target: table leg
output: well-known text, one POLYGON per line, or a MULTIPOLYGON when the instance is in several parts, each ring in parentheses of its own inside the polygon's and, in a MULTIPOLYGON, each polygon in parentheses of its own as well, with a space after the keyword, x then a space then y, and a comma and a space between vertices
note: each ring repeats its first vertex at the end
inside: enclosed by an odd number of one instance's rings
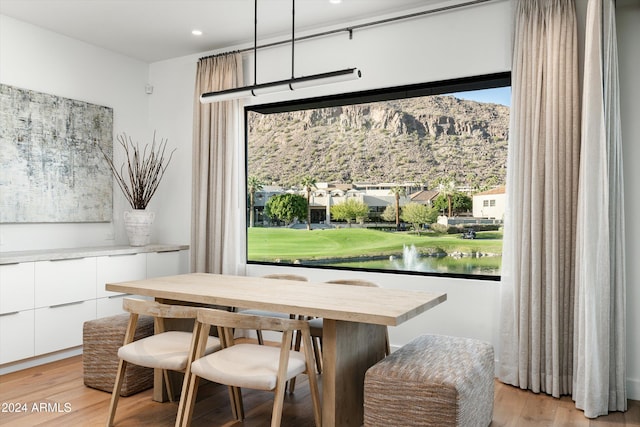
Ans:
POLYGON ((152 399, 157 402, 164 402, 168 400, 168 397, 164 386, 164 382, 162 370, 158 369, 154 369, 154 382, 153 395, 152 399))
POLYGON ((333 320, 325 318, 323 322, 323 356, 324 368, 322 376, 323 400, 323 406, 322 423, 324 427, 346 427, 355 426, 359 427, 363 424, 364 380, 366 370, 385 357, 385 334, 386 326, 333 320))
MULTIPOLYGON (((152 400, 159 402, 165 402, 170 400, 166 390, 162 370, 158 369, 154 369, 154 386, 152 400)), ((189 332, 193 331, 193 320, 187 319, 164 319, 164 326, 167 331, 172 330, 185 331, 189 332)), ((171 383, 171 387, 175 393, 181 392, 182 388, 184 375, 178 372, 170 371, 168 372, 171 383)), ((156 301, 166 304, 183 305, 190 305, 192 304, 177 301, 160 299, 156 298, 156 301)), ((179 399, 180 395, 176 396, 173 396, 172 399, 179 399)))

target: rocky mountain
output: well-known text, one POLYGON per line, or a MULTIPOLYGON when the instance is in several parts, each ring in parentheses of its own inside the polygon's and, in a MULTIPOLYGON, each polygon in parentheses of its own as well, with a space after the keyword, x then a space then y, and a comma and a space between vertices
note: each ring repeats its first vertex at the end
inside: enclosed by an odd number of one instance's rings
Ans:
POLYGON ((456 185, 482 189, 501 184, 505 182, 509 115, 509 108, 502 105, 463 100, 450 96, 429 96, 425 97, 266 115, 253 112, 249 113, 248 175, 257 177, 266 184, 274 184, 288 187, 299 184, 302 176, 311 175, 319 182, 389 182, 422 181, 431 189, 439 179, 453 179, 456 185))

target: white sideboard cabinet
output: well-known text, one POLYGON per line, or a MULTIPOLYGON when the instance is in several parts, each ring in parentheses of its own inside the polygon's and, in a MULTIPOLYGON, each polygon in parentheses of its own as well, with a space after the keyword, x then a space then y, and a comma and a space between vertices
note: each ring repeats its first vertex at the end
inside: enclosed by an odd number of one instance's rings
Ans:
POLYGON ((0 253, 0 373, 12 372, 11 366, 25 360, 36 361, 30 365, 37 365, 37 358, 48 358, 51 354, 75 348, 82 345, 82 328, 85 321, 122 313, 122 299, 125 295, 107 291, 104 284, 186 273, 189 271, 189 253, 187 245, 150 245, 143 247, 131 247, 125 246, 13 252, 0 253))
POLYGON ((35 278, 33 261, 25 263, 16 263, 0 265, 0 365, 12 361, 32 357, 34 353, 34 299, 35 291, 34 282, 35 278))
POLYGON ((75 259, 57 259, 35 262, 35 344, 34 349, 36 355, 49 353, 82 344, 82 324, 87 320, 95 319, 96 313, 96 257, 84 257, 75 259))
POLYGON ((176 271, 185 272, 189 270, 189 257, 187 251, 167 250, 147 254, 147 278, 175 275, 176 271))
POLYGON ((122 300, 125 295, 107 291, 105 289, 105 284, 110 283, 143 279, 147 277, 146 273, 147 267, 147 257, 151 254, 147 253, 123 254, 102 256, 96 258, 97 265, 96 296, 96 318, 105 317, 123 312, 122 305, 122 300))

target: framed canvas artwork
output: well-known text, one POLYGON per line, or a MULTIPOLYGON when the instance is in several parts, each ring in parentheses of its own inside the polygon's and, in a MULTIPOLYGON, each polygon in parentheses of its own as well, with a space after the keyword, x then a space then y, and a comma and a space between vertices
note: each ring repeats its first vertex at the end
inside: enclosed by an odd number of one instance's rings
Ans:
POLYGON ((113 150, 113 112, 112 108, 11 86, 0 84, 0 223, 13 223, 107 222, 112 220, 112 174, 98 146, 111 155, 113 150))

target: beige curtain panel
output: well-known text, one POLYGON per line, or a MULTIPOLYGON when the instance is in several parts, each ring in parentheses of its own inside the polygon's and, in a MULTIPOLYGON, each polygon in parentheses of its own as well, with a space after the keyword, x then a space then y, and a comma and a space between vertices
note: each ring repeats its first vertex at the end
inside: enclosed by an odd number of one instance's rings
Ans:
POLYGON ((613 0, 589 0, 587 11, 582 119, 582 138, 577 236, 575 321, 574 382, 573 398, 577 407, 584 410, 585 416, 592 418, 613 411, 625 411, 627 407, 626 382, 626 317, 624 205, 621 126, 620 122, 615 7, 613 0))
POLYGON ((628 409, 626 395, 624 205, 614 0, 589 0, 585 32, 584 77, 581 110, 579 102, 575 5, 573 0, 522 0, 517 3, 512 76, 512 108, 507 175, 507 205, 503 246, 503 266, 501 286, 501 325, 498 376, 503 382, 555 396, 570 394, 588 418, 628 409))
POLYGON ((191 231, 191 271, 196 272, 238 274, 241 263, 242 249, 238 242, 242 241, 243 214, 244 174, 240 166, 242 162, 240 157, 244 150, 241 125, 241 101, 229 101, 206 104, 199 103, 200 94, 243 86, 242 58, 239 53, 202 58, 197 64, 194 105, 193 148, 192 224, 191 231))
POLYGON ((507 210, 505 216, 501 289, 501 322, 498 376, 505 383, 558 396, 571 393, 573 368, 573 334, 574 264, 579 154, 579 113, 577 29, 574 2, 566 0, 529 0, 517 2, 512 73, 512 99, 507 178, 507 210))

